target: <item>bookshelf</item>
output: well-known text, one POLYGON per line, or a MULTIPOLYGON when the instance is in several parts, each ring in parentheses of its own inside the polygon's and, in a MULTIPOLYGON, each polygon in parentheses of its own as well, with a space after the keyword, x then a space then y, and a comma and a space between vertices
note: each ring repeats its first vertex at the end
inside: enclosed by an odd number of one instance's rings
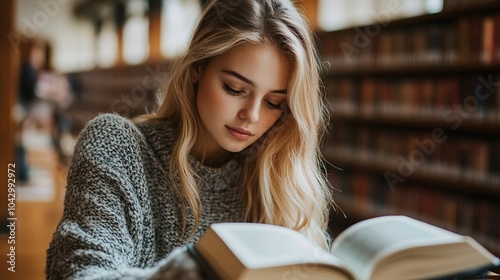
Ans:
POLYGON ((339 191, 335 193, 335 200, 347 217, 332 212, 331 227, 334 234, 357 221, 376 216, 390 214, 405 214, 463 234, 472 236, 495 254, 500 256, 500 1, 445 1, 441 13, 384 22, 329 32, 318 32, 320 53, 327 66, 323 78, 331 111, 331 134, 322 151, 330 166, 328 175, 332 183, 339 191))

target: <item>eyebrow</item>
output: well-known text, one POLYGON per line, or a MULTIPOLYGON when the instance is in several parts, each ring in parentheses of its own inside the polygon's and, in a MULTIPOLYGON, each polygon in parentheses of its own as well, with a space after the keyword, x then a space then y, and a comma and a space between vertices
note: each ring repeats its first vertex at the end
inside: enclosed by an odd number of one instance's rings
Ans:
MULTIPOLYGON (((256 87, 256 83, 251 80, 247 78, 235 71, 231 70, 222 70, 222 72, 230 75, 235 77, 248 84, 252 86, 252 87, 256 87)), ((286 94, 286 89, 281 89, 283 90, 272 90, 271 93, 272 93, 286 94)))

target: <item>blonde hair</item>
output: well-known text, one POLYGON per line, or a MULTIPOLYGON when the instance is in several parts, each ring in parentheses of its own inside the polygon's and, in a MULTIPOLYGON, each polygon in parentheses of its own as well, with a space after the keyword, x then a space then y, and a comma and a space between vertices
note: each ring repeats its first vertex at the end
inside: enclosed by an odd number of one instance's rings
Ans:
POLYGON ((171 178, 175 178, 174 173, 178 174, 180 186, 179 194, 183 199, 185 217, 186 205, 190 207, 194 216, 196 229, 199 220, 201 205, 194 174, 187 157, 200 133, 202 125, 196 110, 195 86, 193 86, 193 70, 207 65, 211 58, 220 55, 241 44, 271 44, 287 56, 290 63, 290 79, 287 88, 287 107, 280 118, 264 136, 241 153, 244 158, 243 177, 243 186, 245 194, 245 221, 274 224, 294 229, 301 232, 324 247, 328 245, 329 237, 326 233, 328 224, 329 209, 333 204, 331 188, 326 179, 320 148, 320 141, 325 131, 327 123, 327 114, 320 89, 319 62, 310 28, 301 13, 287 0, 228 0, 224 1, 210 1, 206 6, 186 52, 175 63, 169 80, 163 92, 164 96, 157 111, 140 119, 145 120, 165 120, 178 126, 179 134, 170 163, 171 178))

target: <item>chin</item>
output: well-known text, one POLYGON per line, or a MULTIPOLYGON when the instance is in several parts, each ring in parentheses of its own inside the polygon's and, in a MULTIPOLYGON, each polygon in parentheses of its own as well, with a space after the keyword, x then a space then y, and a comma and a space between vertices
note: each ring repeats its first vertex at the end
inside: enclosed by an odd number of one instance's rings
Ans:
POLYGON ((251 145, 243 145, 227 144, 229 145, 222 146, 225 150, 229 152, 236 153, 243 151, 245 149, 251 145))
POLYGON ((235 147, 225 148, 226 151, 234 153, 238 153, 244 150, 247 146, 243 147, 235 147))

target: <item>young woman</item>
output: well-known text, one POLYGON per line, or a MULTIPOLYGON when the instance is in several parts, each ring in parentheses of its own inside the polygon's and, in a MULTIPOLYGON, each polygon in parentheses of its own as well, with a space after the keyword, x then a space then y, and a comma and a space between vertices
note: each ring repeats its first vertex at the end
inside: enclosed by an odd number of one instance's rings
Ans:
POLYGON ((319 87, 319 65, 311 33, 305 20, 289 0, 225 0, 208 3, 185 54, 175 64, 158 110, 154 113, 140 117, 133 122, 112 114, 101 115, 89 123, 80 136, 69 171, 64 214, 47 252, 47 279, 83 278, 102 279, 132 279, 137 278, 196 279, 202 276, 184 248, 186 244, 196 242, 212 223, 238 221, 276 224, 297 230, 324 247, 328 246, 327 222, 329 209, 332 205, 331 192, 323 173, 319 143, 326 126, 325 110, 319 87))

